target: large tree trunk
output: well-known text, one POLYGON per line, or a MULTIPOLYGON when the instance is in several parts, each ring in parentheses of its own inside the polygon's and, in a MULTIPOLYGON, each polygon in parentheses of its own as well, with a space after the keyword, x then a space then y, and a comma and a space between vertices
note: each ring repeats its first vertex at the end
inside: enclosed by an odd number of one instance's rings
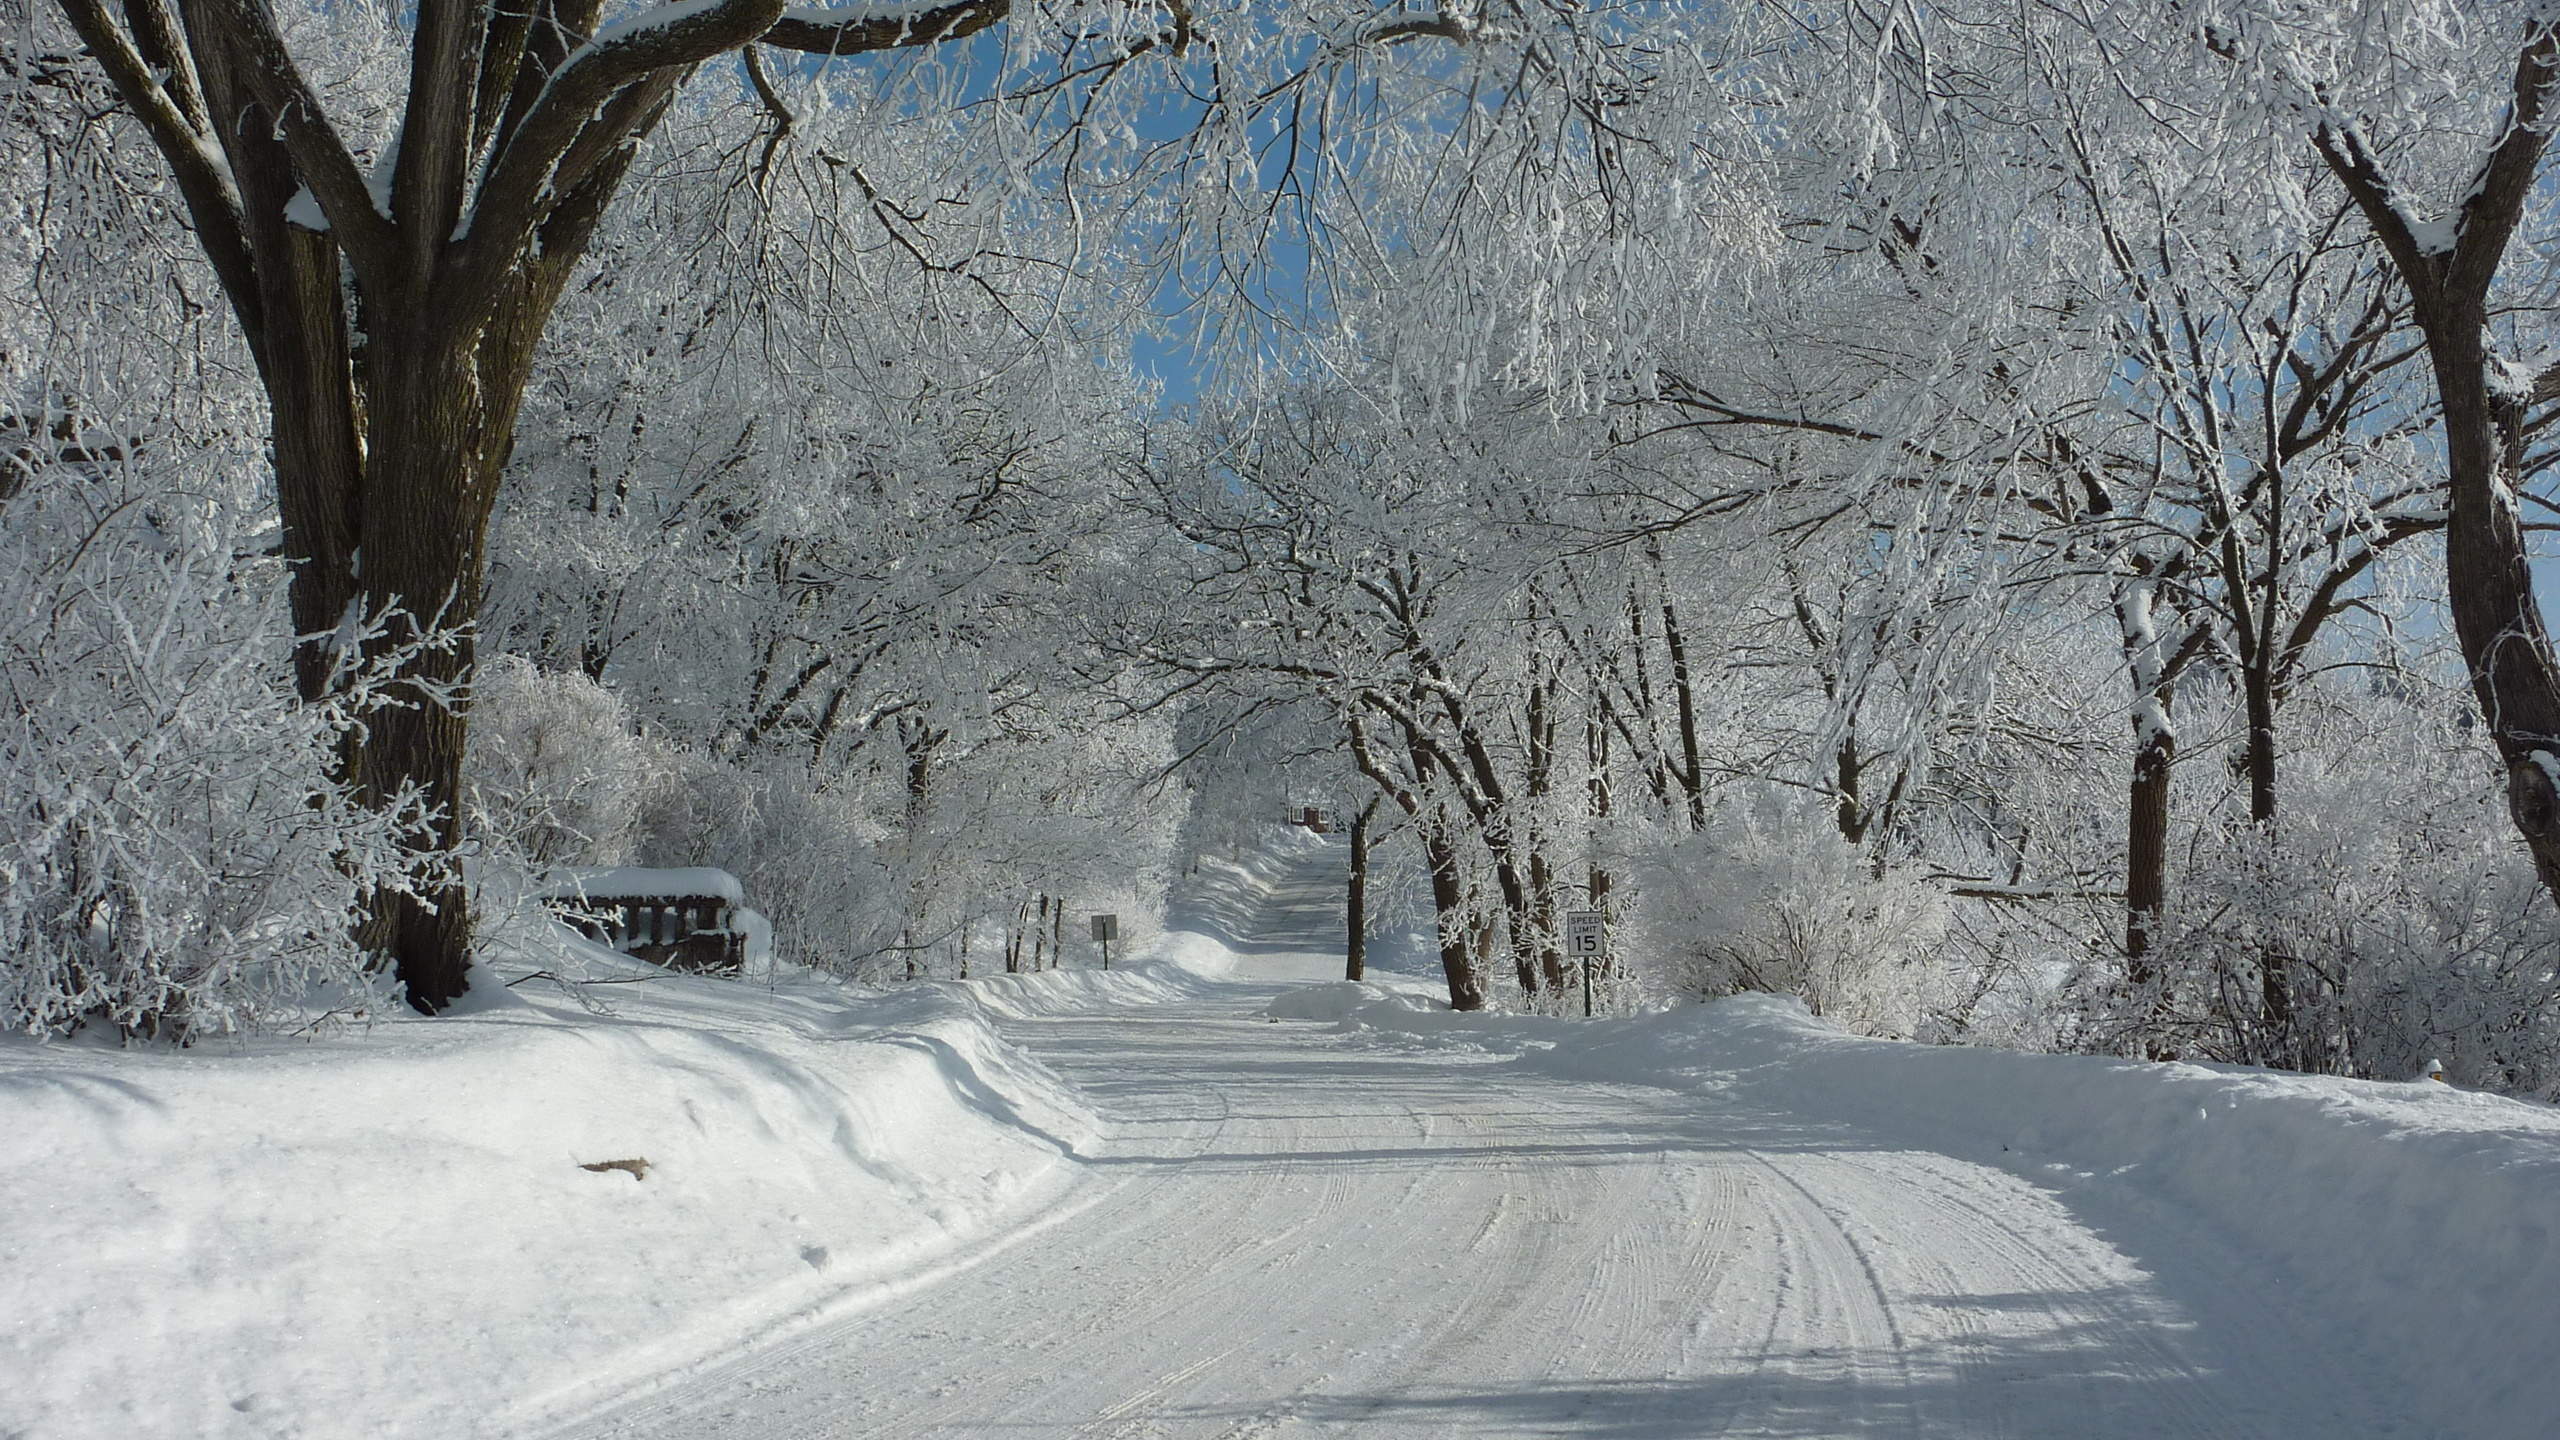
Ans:
POLYGON ((1005 19, 1010 0, 966 0, 908 15, 861 8, 841 24, 781 20, 782 0, 715 0, 595 34, 602 0, 535 0, 513 9, 466 0, 421 0, 411 13, 409 81, 387 175, 369 177, 259 0, 56 0, 169 166, 192 227, 240 322, 269 396, 281 526, 292 577, 296 684, 306 699, 321 700, 346 661, 335 641, 351 619, 387 624, 369 658, 391 656, 412 706, 375 711, 343 760, 346 780, 376 804, 421 798, 438 812, 423 861, 423 894, 377 891, 358 937, 387 959, 417 1009, 435 1013, 464 991, 471 918, 452 861, 461 825, 461 762, 485 536, 535 345, 636 152, 693 65, 758 39, 833 56, 958 40, 1005 19), (415 648, 421 626, 436 619, 457 630, 458 642, 415 648))
MULTIPOLYGON (((368 613, 385 620, 376 653, 412 650, 398 663, 408 702, 376 714, 355 759, 359 796, 378 806, 412 793, 433 809, 435 851, 450 857, 462 842, 468 682, 476 659, 471 628, 482 598, 484 549, 500 458, 486 454, 492 404, 511 416, 518 396, 483 393, 471 358, 458 342, 423 324, 373 337, 367 375, 368 466, 359 479, 364 521, 351 577, 368 613)), ((472 928, 467 893, 450 863, 433 870, 423 894, 380 893, 363 934, 374 950, 390 958, 415 1007, 432 1014, 465 992, 472 928)))
POLYGON ((2560 672, 2536 597, 2514 487, 2517 481, 2493 411, 2482 335, 2486 306, 2462 305, 2436 317, 2421 313, 2440 392, 2450 485, 2445 546, 2448 595, 2457 634, 2484 717, 2506 768, 2510 814, 2554 900, 2560 900, 2560 672))
POLYGON ((2456 210, 2451 250, 2422 246, 2396 185, 2357 131, 2324 123, 2314 132, 2313 145, 2353 198, 2406 284, 2438 385, 2448 474, 2446 582, 2456 632, 2479 705, 2505 769, 2509 814, 2553 900, 2560 904, 2560 670, 2536 600, 2516 493, 2524 408, 2560 396, 2560 366, 2522 377, 2502 363, 2499 390, 2492 394, 2486 335, 2492 290, 2550 137, 2550 104, 2560 73, 2560 25, 2537 17, 2525 23, 2503 128, 2456 210))
POLYGON ((1485 997, 1471 953, 1458 855, 1445 807, 1435 811, 1423 830, 1422 840, 1431 878, 1438 944, 1453 1010, 1462 1011, 1481 1010, 1485 997))

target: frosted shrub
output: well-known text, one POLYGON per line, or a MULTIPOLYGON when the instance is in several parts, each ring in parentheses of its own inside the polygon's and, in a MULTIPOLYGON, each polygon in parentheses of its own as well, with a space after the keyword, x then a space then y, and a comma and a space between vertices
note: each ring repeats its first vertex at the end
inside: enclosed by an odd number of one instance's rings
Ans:
POLYGON ((2455 1082, 2551 1098, 2560 1092, 2560 930, 2509 825, 2486 758, 2467 738, 2412 721, 2400 739, 2345 751, 2347 761, 2301 756, 2293 783, 2295 802, 2274 827, 2236 826, 2199 844, 2168 916, 2163 985, 2152 995, 2120 997, 2112 1015, 2117 1049, 2136 1037, 2162 1053, 2381 1079, 2408 1079, 2439 1057, 2455 1082))
POLYGON ((615 865, 629 861, 639 836, 643 798, 664 766, 633 732, 620 699, 580 673, 546 673, 521 656, 484 657, 475 680, 467 775, 476 823, 483 836, 538 870, 565 865, 615 865))
MULTIPOLYGON (((351 938, 350 923, 367 885, 404 885, 399 839, 421 825, 414 805, 386 815, 356 804, 330 777, 334 747, 366 708, 389 699, 378 687, 356 682, 330 707, 300 704, 289 685, 283 566, 265 555, 273 541, 221 500, 152 483, 122 464, 19 469, 0 512, 0 776, 0 1025, 44 1037, 94 1025, 179 1041, 309 1019, 315 997, 342 1015, 368 1011, 384 998, 351 938)), ((190 476, 225 494, 255 493, 233 475, 190 476)))
POLYGON ((712 865, 739 876, 751 906, 769 922, 778 958, 850 975, 891 902, 889 879, 874 853, 878 827, 868 824, 858 797, 842 789, 822 790, 804 771, 784 764, 765 774, 692 750, 674 751, 644 796, 639 819, 639 854, 644 863, 667 866, 712 865))
POLYGON ((1729 810, 1700 832, 1663 845, 1639 863, 1636 874, 1641 899, 1634 919, 1638 945, 1658 980, 1683 993, 1712 998, 1751 990, 1797 995, 1815 1012, 1867 1033, 1909 1036, 1920 1029, 1936 1001, 1928 953, 1945 931, 1945 902, 1933 889, 1889 871, 1879 877, 1859 849, 1840 837, 1826 815, 1772 806, 1755 813, 1729 810))

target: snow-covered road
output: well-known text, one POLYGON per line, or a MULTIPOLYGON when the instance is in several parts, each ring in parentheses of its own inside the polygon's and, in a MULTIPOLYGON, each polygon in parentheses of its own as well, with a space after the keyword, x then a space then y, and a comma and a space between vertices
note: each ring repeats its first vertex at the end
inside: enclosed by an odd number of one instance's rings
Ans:
POLYGON ((2423 1436, 2380 1377, 2342 1355, 2244 1263, 2167 1215, 2121 1210, 2104 1236, 2055 1194, 2010 1173, 1832 1124, 1648 1086, 1581 1082, 1493 1061, 1480 1049, 1350 1043, 1307 1021, 1272 1022, 1257 1013, 1281 989, 1339 975, 1329 855, 1310 853, 1248 923, 1238 981, 1199 1001, 1006 1022, 1005 1034, 1085 1089, 1110 1127, 1078 1150, 1084 1176, 1027 1229, 815 1326, 639 1393, 563 1434, 618 1437, 1530 1435, 1659 1436, 2423 1436))

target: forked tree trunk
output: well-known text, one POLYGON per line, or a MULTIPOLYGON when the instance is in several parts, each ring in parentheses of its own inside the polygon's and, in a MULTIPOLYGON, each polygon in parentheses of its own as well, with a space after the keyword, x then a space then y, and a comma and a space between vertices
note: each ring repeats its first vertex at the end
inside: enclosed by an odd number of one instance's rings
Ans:
POLYGON ((2560 78, 2560 28, 2546 18, 2526 21, 2502 130, 2455 212, 2451 250, 2425 248, 2411 226, 2404 195, 2356 131, 2323 124, 2313 135, 2314 147, 2346 187, 2407 285, 2439 389, 2447 470, 2446 584, 2457 637, 2491 738, 2504 764, 2509 813, 2554 901, 2560 903, 2560 670, 2536 600, 2516 491, 2526 407, 2560 396, 2560 366, 2523 376, 2502 361, 2494 393, 2486 335, 2493 286, 2550 137, 2552 88, 2560 78))
MULTIPOLYGON (((1358 769, 1420 826, 1420 836, 1431 881, 1437 941, 1453 1010, 1481 1010, 1485 997, 1479 972, 1470 955, 1464 890, 1455 835, 1446 802, 1433 802, 1426 816, 1424 803, 1414 787, 1401 782, 1378 761, 1367 740, 1364 726, 1356 713, 1347 722, 1348 743, 1358 769)), ((1408 728, 1406 755, 1415 777, 1429 777, 1435 765, 1427 745, 1408 728)))

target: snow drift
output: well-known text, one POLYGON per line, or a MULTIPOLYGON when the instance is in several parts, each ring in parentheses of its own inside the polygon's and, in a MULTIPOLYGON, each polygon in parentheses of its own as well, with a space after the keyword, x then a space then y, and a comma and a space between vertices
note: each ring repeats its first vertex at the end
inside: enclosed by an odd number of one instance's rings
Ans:
POLYGON ((2421 1081, 2390 1084, 2211 1066, 1933 1046, 1852 1036, 1812 1016, 1795 999, 1753 994, 1626 1019, 1589 1022, 1452 1013, 1409 994, 1333 984, 1283 993, 1269 1013, 1326 1019, 1360 1042, 1470 1049, 1570 1079, 1662 1086, 1697 1093, 1705 1103, 1783 1114, 1891 1149, 1927 1150, 2008 1170, 2040 1185, 2146 1265, 2209 1265, 2216 1254, 2251 1268, 2375 1373, 2393 1376, 2446 1436, 2545 1434, 2560 1388, 2551 1367, 2524 1359, 2560 1351, 2560 1246, 2560 1109, 2421 1081))
MULTIPOLYGON (((364 1436, 512 1432, 572 1413, 785 1328, 865 1303, 1017 1230, 1032 1208, 1057 1199, 1096 1124, 1070 1086, 999 1039, 988 1019, 1178 994, 1189 972, 1168 968, 1105 976, 1062 971, 864 996, 812 981, 766 988, 671 975, 585 992, 590 1011, 545 979, 508 989, 482 973, 462 1014, 309 1043, 273 1039, 179 1051, 10 1041, 0 1047, 0 1434, 30 1440, 137 1436, 364 1436)), ((648 971, 554 931, 550 965, 648 971)))

